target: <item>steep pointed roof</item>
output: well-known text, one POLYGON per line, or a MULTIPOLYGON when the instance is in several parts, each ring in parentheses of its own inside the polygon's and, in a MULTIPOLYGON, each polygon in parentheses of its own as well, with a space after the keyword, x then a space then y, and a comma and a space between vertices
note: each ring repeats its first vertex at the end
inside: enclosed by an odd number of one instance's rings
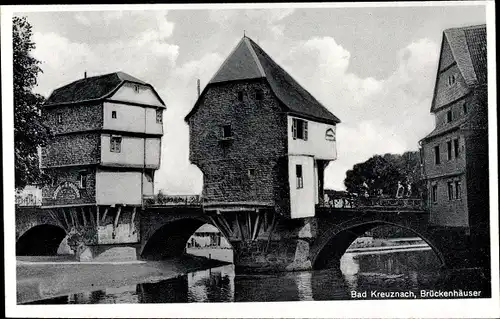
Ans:
MULTIPOLYGON (((64 105, 90 101, 96 101, 108 97, 112 94, 125 82, 135 83, 148 86, 152 88, 152 86, 143 81, 123 72, 119 71, 117 72, 80 79, 71 83, 54 90, 45 103, 45 106, 59 105, 64 104, 64 105)), ((164 104, 160 97, 158 96, 163 105, 164 104)))
MULTIPOLYGON (((446 29, 443 33, 443 37, 441 51, 441 55, 446 43, 448 44, 455 62, 466 84, 470 88, 480 85, 487 85, 487 52, 486 29, 486 25, 478 25, 463 27, 446 29)), ((431 112, 435 112, 435 101, 438 85, 439 70, 436 76, 434 91, 434 96, 431 108, 431 112)), ((441 66, 437 68, 440 70, 441 66)))
MULTIPOLYGON (((260 78, 267 80, 273 92, 288 110, 290 113, 312 119, 333 124, 340 123, 340 120, 318 101, 269 56, 264 50, 248 37, 244 36, 226 59, 210 81, 207 86, 230 81, 257 79, 260 78)), ((186 117, 186 121, 196 110, 199 99, 190 113, 186 117)))
POLYGON ((454 58, 464 78, 467 85, 471 86, 486 83, 487 77, 487 67, 486 62, 487 54, 486 31, 486 25, 476 25, 478 26, 473 26, 458 28, 453 28, 445 30, 444 35, 448 41, 454 58))

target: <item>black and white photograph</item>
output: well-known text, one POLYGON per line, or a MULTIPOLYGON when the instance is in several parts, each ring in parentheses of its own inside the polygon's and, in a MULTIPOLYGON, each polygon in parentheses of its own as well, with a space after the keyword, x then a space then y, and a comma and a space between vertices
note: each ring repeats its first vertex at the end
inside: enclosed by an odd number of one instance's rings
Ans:
POLYGON ((8 317, 297 317, 301 318, 334 317, 465 317, 492 318, 500 316, 498 265, 499 236, 496 99, 495 4, 491 1, 456 2, 280 3, 1 6, 4 227, 6 282, 5 298, 8 317))

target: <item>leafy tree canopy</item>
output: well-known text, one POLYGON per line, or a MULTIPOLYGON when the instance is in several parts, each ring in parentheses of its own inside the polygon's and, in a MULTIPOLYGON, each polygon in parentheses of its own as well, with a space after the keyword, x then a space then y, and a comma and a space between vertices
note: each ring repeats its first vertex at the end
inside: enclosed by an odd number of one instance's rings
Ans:
POLYGON ((32 90, 37 84, 37 76, 42 71, 39 65, 41 62, 31 56, 30 52, 35 48, 35 44, 32 40, 32 28, 25 17, 13 17, 13 62, 14 106, 14 131, 15 153, 15 185, 16 189, 21 189, 28 185, 42 184, 48 180, 39 168, 39 163, 38 148, 45 145, 50 137, 50 130, 42 123, 41 114, 41 109, 44 99, 41 95, 33 93, 32 90))
POLYGON ((421 179, 419 152, 406 152, 402 155, 396 154, 375 155, 363 163, 355 164, 353 169, 347 171, 344 183, 348 192, 354 193, 362 195, 367 194, 370 196, 381 196, 395 197, 398 187, 398 182, 404 188, 404 195, 413 197, 422 195, 424 185, 421 179))

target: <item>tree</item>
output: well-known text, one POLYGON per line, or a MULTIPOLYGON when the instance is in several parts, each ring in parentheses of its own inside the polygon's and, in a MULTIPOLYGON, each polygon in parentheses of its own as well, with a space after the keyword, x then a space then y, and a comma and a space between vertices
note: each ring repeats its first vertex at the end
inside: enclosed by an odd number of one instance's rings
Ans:
POLYGON ((367 194, 370 196, 378 196, 382 195, 395 197, 399 181, 405 189, 405 194, 413 196, 421 196, 424 188, 424 184, 421 178, 420 167, 420 160, 418 152, 406 152, 401 155, 395 154, 375 155, 363 163, 355 164, 352 170, 347 171, 344 183, 348 192, 355 193, 360 195, 367 194))
POLYGON ((46 182, 47 178, 39 168, 39 163, 38 148, 46 144, 51 135, 48 127, 43 124, 41 116, 41 109, 44 99, 41 95, 33 93, 32 90, 37 84, 37 76, 42 71, 38 64, 42 64, 29 53, 35 48, 35 44, 32 40, 32 28, 25 17, 13 17, 13 62, 14 106, 14 131, 15 153, 15 185, 16 189, 21 189, 30 184, 42 184, 46 182))

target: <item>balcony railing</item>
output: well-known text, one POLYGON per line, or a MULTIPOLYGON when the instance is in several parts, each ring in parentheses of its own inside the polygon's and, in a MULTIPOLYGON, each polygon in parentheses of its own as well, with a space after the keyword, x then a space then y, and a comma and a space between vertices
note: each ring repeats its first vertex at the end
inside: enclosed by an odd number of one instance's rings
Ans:
POLYGON ((170 205, 174 206, 193 205, 201 205, 203 201, 202 197, 199 195, 167 195, 159 194, 155 195, 143 196, 144 206, 159 206, 170 205))
POLYGON ((342 195, 340 196, 335 196, 320 200, 318 206, 328 208, 351 209, 364 209, 368 208, 391 209, 398 208, 402 209, 421 210, 425 210, 425 200, 418 198, 398 198, 376 197, 362 197, 347 195, 342 195))
POLYGON ((42 204, 42 198, 33 194, 22 195, 20 194, 16 194, 15 198, 15 202, 16 206, 26 207, 30 207, 41 206, 42 204))

